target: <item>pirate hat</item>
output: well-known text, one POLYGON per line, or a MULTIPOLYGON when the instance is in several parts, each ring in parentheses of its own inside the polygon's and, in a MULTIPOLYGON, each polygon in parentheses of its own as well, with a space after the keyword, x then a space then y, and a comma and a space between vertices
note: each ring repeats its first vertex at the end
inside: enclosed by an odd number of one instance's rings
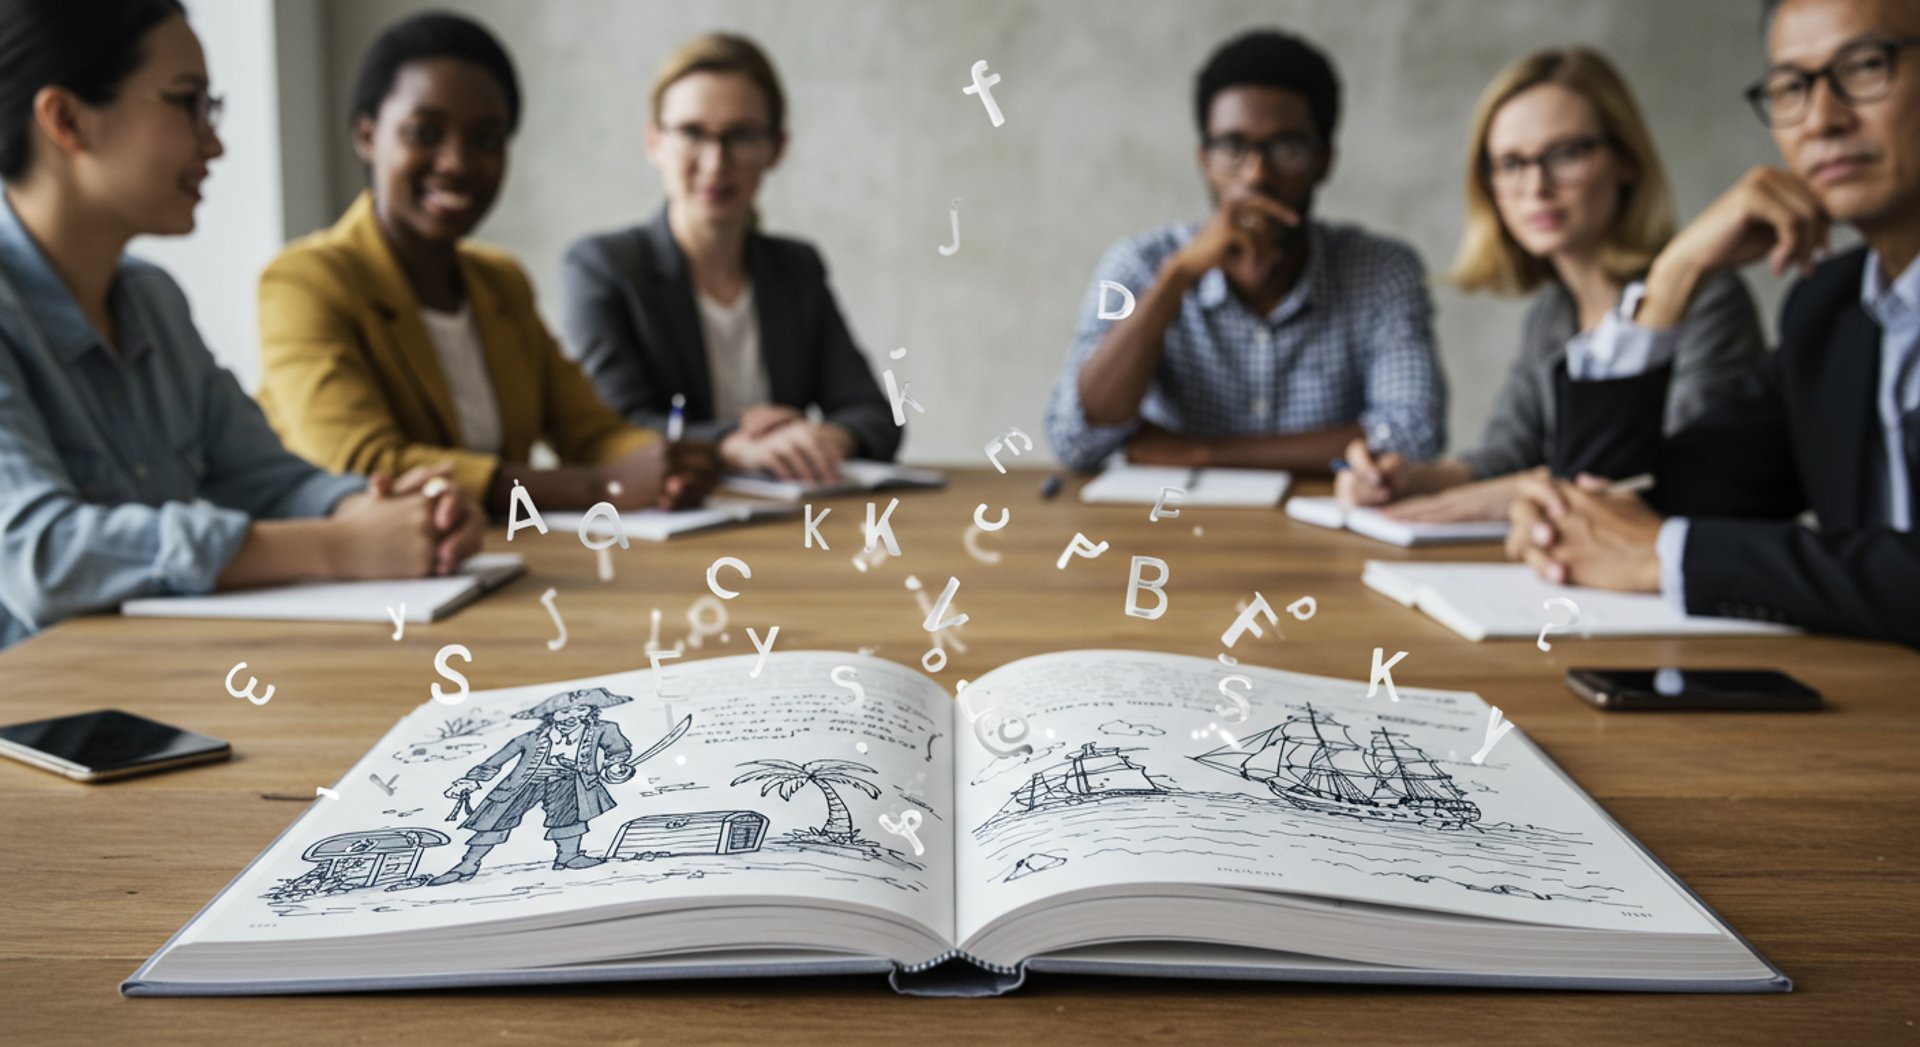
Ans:
POLYGON ((542 719, 570 706, 581 705, 597 708, 607 708, 632 701, 630 697, 613 694, 602 686, 565 692, 550 697, 534 706, 515 714, 513 718, 524 719, 542 719))

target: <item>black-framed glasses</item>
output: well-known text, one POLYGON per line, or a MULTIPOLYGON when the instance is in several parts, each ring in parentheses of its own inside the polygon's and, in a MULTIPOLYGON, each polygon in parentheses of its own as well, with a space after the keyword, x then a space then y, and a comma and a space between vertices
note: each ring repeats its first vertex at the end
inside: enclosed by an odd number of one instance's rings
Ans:
POLYGON ((1482 166, 1492 190, 1498 196, 1515 196, 1525 193, 1528 171, 1537 166, 1545 180, 1557 187, 1577 188, 1593 176, 1601 149, 1611 145, 1606 137, 1589 135, 1557 142, 1531 157, 1518 154, 1506 154, 1484 160, 1482 166))
POLYGON ((188 117, 195 132, 203 136, 216 133, 224 113, 225 97, 213 95, 203 89, 199 90, 172 92, 152 91, 144 92, 139 96, 183 110, 188 117))
POLYGON ((1920 37, 1860 41, 1844 47, 1827 63, 1814 71, 1786 65, 1774 67, 1746 89, 1744 94, 1763 123, 1775 128, 1789 127, 1806 117, 1817 81, 1825 78, 1837 97, 1851 106, 1885 97, 1895 81, 1898 51, 1920 45, 1920 37))
POLYGON ((723 155, 744 163, 764 162, 771 154, 778 135, 766 128, 735 128, 720 132, 714 132, 695 124, 682 124, 665 129, 669 139, 678 150, 687 154, 698 154, 710 143, 718 145, 723 155))
POLYGON ((1325 145, 1317 135, 1304 132, 1287 132, 1263 139, 1254 140, 1235 133, 1208 136, 1203 143, 1204 154, 1209 165, 1217 169, 1236 170, 1255 155, 1263 156, 1269 166, 1281 174, 1292 175, 1303 173, 1322 155, 1325 145))

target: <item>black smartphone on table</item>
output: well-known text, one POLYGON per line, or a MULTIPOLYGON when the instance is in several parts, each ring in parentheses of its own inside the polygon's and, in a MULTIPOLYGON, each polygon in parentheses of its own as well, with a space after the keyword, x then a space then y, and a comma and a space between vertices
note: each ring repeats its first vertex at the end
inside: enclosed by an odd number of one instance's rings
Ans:
POLYGON ((1576 694, 1599 709, 1610 711, 1777 711, 1814 710, 1821 707, 1821 694, 1790 676, 1770 669, 1626 669, 1572 668, 1566 674, 1567 683, 1576 694))
POLYGON ((0 727, 0 754, 78 781, 98 782, 228 759, 232 751, 228 742, 115 709, 108 709, 0 727))

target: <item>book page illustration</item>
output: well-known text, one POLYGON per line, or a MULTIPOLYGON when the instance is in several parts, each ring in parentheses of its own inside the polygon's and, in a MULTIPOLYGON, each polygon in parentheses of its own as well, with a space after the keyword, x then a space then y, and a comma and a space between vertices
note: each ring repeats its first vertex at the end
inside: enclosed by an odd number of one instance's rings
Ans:
POLYGON ((999 758, 978 745, 961 746, 961 936, 1019 907, 1071 890, 1173 882, 1297 893, 1563 926, 1711 932, 1700 912, 1518 738, 1508 738, 1482 766, 1470 762, 1487 718, 1487 705, 1472 694, 1399 687, 1400 702, 1366 697, 1364 684, 1239 665, 1233 671, 1253 679, 1246 722, 1227 725, 1218 709, 1221 668, 1199 658, 1118 651, 1038 656, 995 670, 968 688, 969 700, 1013 705, 1045 746, 1021 757, 999 758))
POLYGON ((401 721, 341 782, 340 800, 321 800, 192 932, 232 940, 399 931, 600 906, 659 903, 662 910, 738 895, 847 903, 901 913, 945 938, 951 930, 951 823, 947 696, 919 674, 884 661, 847 654, 784 652, 770 659, 760 679, 748 677, 757 656, 723 658, 564 683, 475 693, 456 712, 431 702, 401 721), (881 828, 880 818, 913 809, 925 854, 881 828), (866 695, 856 704, 828 675, 838 665, 856 665, 866 695))

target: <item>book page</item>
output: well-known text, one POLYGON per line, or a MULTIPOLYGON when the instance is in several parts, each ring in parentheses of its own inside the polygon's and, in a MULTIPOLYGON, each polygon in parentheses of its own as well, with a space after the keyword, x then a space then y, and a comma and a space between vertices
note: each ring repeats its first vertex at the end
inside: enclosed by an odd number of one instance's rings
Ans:
POLYGON ((262 941, 428 930, 622 904, 724 905, 729 898, 857 904, 901 913, 944 941, 952 941, 950 698, 926 677, 890 662, 844 652, 776 652, 754 679, 758 655, 663 662, 661 668, 470 694, 453 705, 429 700, 399 722, 290 829, 182 936, 185 941, 262 941), (538 712, 581 702, 605 703, 569 732, 564 711, 548 723, 538 712), (486 778, 459 803, 444 791, 477 771, 486 778), (913 824, 924 853, 882 826, 913 824), (476 841, 486 845, 469 879, 458 876, 476 841), (859 684, 861 698, 834 677, 859 684))
POLYGON ((1717 931, 1688 896, 1657 869, 1516 732, 1499 741, 1479 765, 1471 760, 1484 741, 1490 708, 1475 694, 1403 687, 1368 698, 1365 683, 1146 652, 1103 651, 1044 654, 998 668, 965 689, 955 732, 968 733, 971 715, 989 727, 956 746, 958 923, 962 941, 1012 910, 1067 892, 1126 885, 1181 884, 1272 890, 1559 926, 1709 934, 1717 931), (995 721, 1010 711, 1024 719, 1025 736, 995 721), (1225 699, 1218 684, 1230 674, 1248 680, 1225 699), (1031 746, 1031 752, 1005 756, 1011 740, 1031 746))
POLYGON ((1647 636, 1713 634, 1777 634, 1797 631, 1776 623, 1682 614, 1658 594, 1609 591, 1575 586, 1558 586, 1541 579, 1525 564, 1368 561, 1363 579, 1373 586, 1377 580, 1399 595, 1412 592, 1415 604, 1454 630, 1475 639, 1474 632, 1491 638, 1535 636, 1546 621, 1545 604, 1552 599, 1570 599, 1578 606, 1578 618, 1559 632, 1572 636, 1647 636))

